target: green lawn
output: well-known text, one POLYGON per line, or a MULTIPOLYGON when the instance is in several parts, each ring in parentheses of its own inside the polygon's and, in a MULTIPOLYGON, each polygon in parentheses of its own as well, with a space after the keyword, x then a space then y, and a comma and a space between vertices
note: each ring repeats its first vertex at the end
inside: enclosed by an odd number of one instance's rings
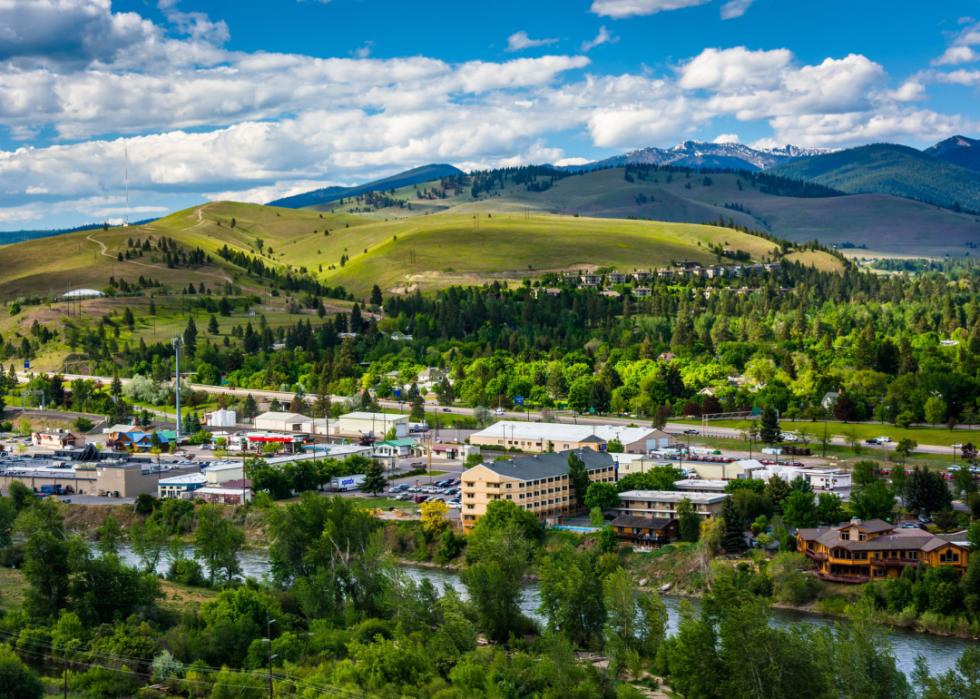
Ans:
MULTIPOLYGON (((830 435, 844 437, 852 434, 862 441, 873 437, 886 436, 897 442, 899 439, 910 438, 921 444, 949 446, 955 443, 980 442, 980 430, 951 430, 941 427, 916 427, 905 429, 892 425, 885 424, 845 423, 833 421, 796 421, 782 420, 781 425, 783 432, 797 432, 806 431, 811 437, 811 442, 818 441, 825 427, 830 435)), ((749 420, 718 420, 708 422, 708 430, 713 426, 740 429, 749 427, 749 420)), ((684 420, 680 422, 701 425, 700 420, 684 420)))

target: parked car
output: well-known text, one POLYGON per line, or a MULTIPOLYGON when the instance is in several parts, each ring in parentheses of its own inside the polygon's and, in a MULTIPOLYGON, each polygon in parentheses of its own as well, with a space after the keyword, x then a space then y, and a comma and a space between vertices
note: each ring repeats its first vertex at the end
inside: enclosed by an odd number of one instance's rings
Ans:
POLYGON ((505 412, 503 408, 497 407, 499 408, 495 409, 494 414, 497 416, 501 416, 505 414, 505 412))

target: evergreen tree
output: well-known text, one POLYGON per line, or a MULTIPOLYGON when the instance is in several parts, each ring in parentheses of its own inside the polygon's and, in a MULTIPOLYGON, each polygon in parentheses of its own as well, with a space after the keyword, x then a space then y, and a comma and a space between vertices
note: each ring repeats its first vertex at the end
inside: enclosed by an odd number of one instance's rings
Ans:
POLYGON ((218 335, 220 332, 220 330, 217 318, 214 314, 211 314, 209 321, 208 328, 208 333, 212 335, 218 335))
POLYGON ((583 505, 586 493, 589 486, 589 477, 583 460, 576 453, 570 453, 567 459, 569 484, 570 483, 577 507, 583 505))
POLYGON ((728 553, 737 553, 745 549, 742 519, 737 507, 732 497, 726 497, 722 508, 723 528, 721 540, 721 545, 724 551, 728 553))
POLYGON ((370 303, 374 306, 381 306, 383 302, 382 292, 379 286, 376 283, 372 288, 370 298, 370 303))
POLYGON ((376 495, 384 491, 387 485, 387 479, 385 475, 383 467, 379 462, 373 460, 367 468, 365 472, 365 479, 361 487, 366 492, 376 495))
POLYGON ((781 431, 778 414, 775 408, 767 405, 762 411, 760 423, 760 439, 767 444, 772 445, 781 441, 781 431))
POLYGON ((242 411, 245 418, 252 419, 258 414, 258 409, 257 404, 252 394, 248 394, 244 401, 242 411))
POLYGON ((684 498, 677 506, 677 515, 680 540, 691 542, 695 542, 698 540, 700 531, 700 519, 692 503, 688 498, 684 498))
POLYGON ((412 400, 412 405, 410 413, 410 419, 415 422, 423 422, 425 419, 425 407, 423 397, 417 393, 412 400))
POLYGON ((187 324, 183 333, 183 342, 187 355, 193 355, 196 349, 197 333, 196 325, 192 316, 189 316, 187 324))

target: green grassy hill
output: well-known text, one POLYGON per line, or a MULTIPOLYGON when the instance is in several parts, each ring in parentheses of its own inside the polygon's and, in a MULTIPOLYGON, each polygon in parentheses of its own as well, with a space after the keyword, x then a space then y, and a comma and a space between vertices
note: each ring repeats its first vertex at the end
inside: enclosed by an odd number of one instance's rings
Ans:
POLYGON ((267 266, 312 275, 325 284, 342 285, 358 294, 365 294, 375 282, 385 288, 409 287, 432 288, 458 283, 481 283, 495 279, 518 279, 551 271, 611 266, 626 270, 670 264, 672 260, 716 261, 709 247, 720 244, 762 260, 776 247, 767 240, 724 228, 691 224, 501 212, 497 206, 466 205, 483 211, 454 211, 386 220, 337 211, 333 213, 221 202, 185 210, 146 225, 78 233, 0 247, 0 301, 29 296, 55 297, 70 287, 106 288, 110 277, 136 284, 140 277, 156 279, 169 287, 154 294, 178 293, 190 283, 212 289, 232 285, 264 297, 270 283, 252 277, 217 254, 224 246, 262 260, 267 266), (156 248, 162 237, 174 240, 180 249, 189 252, 199 248, 211 258, 210 263, 168 266, 165 254, 156 248), (126 254, 145 241, 153 245, 142 256, 125 259, 126 254))
POLYGON ((411 218, 441 212, 471 213, 478 212, 519 213, 527 211, 555 214, 697 223, 716 223, 720 218, 751 229, 765 231, 797 243, 818 240, 827 245, 865 246, 868 254, 927 256, 964 255, 980 237, 980 218, 901 197, 884 194, 862 194, 814 198, 775 195, 745 174, 727 173, 711 174, 708 181, 694 173, 653 173, 648 180, 627 182, 622 167, 565 176, 543 192, 528 191, 527 187, 509 181, 474 200, 467 189, 445 193, 438 190, 438 181, 397 189, 390 197, 402 201, 400 206, 372 207, 356 200, 325 210, 350 212, 379 221, 411 218))
POLYGON ((783 176, 811 181, 851 193, 865 193, 870 192, 896 195, 952 208, 958 207, 973 212, 980 212, 980 173, 932 157, 912 148, 891 144, 875 144, 801 159, 775 168, 772 172, 783 176))

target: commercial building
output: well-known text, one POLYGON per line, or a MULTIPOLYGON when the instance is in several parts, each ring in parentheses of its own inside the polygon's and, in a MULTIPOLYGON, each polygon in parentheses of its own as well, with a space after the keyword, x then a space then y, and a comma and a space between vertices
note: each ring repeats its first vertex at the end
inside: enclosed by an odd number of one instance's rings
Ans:
POLYGON ((272 411, 274 412, 267 412, 257 416, 254 420, 254 426, 257 430, 261 430, 283 432, 308 432, 312 431, 312 423, 311 418, 305 416, 297 413, 272 411))
POLYGON ((935 535, 919 528, 896 527, 886 521, 854 519, 834 527, 804 528, 797 531, 797 548, 816 563, 818 576, 828 581, 848 583, 859 583, 877 579, 899 577, 904 568, 926 566, 949 566, 962 571, 967 568, 970 551, 965 531, 935 535))
POLYGON ((183 474, 159 479, 157 483, 157 497, 161 499, 176 498, 180 498, 193 491, 208 485, 208 480, 206 475, 200 472, 189 472, 183 474))
POLYGON ((478 446, 541 453, 541 452, 586 449, 605 451, 609 442, 615 440, 621 443, 625 452, 641 454, 666 447, 673 443, 673 438, 662 431, 652 428, 615 425, 582 425, 554 423, 511 421, 500 421, 470 436, 470 443, 478 446))
POLYGON ((709 479, 698 479, 684 479, 673 482, 674 487, 678 490, 684 492, 711 493, 724 494, 729 481, 709 479))
POLYGON ((52 449, 61 449, 77 447, 85 444, 86 440, 83 435, 77 434, 64 430, 51 430, 47 431, 34 432, 32 435, 32 442, 35 446, 52 449))
POLYGON ((207 485, 189 492, 182 496, 188 499, 199 500, 212 504, 239 505, 244 501, 246 503, 252 500, 251 482, 247 480, 225 482, 220 485, 207 485))
POLYGON ((691 502, 695 511, 701 519, 709 519, 720 515, 726 495, 714 493, 649 490, 632 490, 620 493, 620 502, 617 512, 622 515, 637 516, 656 519, 676 519, 677 505, 685 499, 691 502))
POLYGON ((615 465, 610 455, 590 449, 580 449, 520 457, 481 464, 469 469, 462 474, 462 522, 465 530, 472 528, 480 517, 486 513, 487 505, 494 500, 511 500, 519 507, 534 513, 544 521, 575 510, 574 496, 568 477, 568 457, 575 453, 584 463, 591 482, 615 482, 615 465))
POLYGON ((618 538, 634 544, 653 546, 666 544, 678 538, 678 522, 674 519, 655 519, 641 516, 619 515, 610 523, 618 538))
POLYGON ((395 438, 399 439, 409 436, 409 419, 408 415, 357 411, 340 416, 335 420, 330 421, 327 428, 328 436, 358 439, 362 437, 372 437, 376 439, 384 439, 393 429, 395 438))
POLYGON ((130 498, 143 493, 154 493, 157 488, 157 482, 162 474, 175 474, 196 471, 197 467, 173 467, 150 462, 121 459, 98 459, 90 461, 68 461, 57 459, 10 456, 0 458, 0 490, 6 492, 14 481, 18 481, 37 492, 53 490, 65 494, 73 494, 130 498))
POLYGON ((302 435, 262 431, 258 432, 238 433, 228 438, 228 450, 233 451, 263 451, 267 445, 273 445, 279 450, 289 453, 294 453, 301 450, 306 440, 302 435))
POLYGON ((393 459, 409 457, 416 453, 417 443, 412 437, 375 442, 373 446, 373 457, 381 459, 393 459))
POLYGON ((851 489, 852 481, 851 472, 833 468, 813 468, 784 465, 768 465, 761 469, 754 470, 751 477, 766 480, 773 476, 777 476, 790 483, 797 478, 801 478, 811 485, 813 490, 819 492, 847 492, 851 489))

